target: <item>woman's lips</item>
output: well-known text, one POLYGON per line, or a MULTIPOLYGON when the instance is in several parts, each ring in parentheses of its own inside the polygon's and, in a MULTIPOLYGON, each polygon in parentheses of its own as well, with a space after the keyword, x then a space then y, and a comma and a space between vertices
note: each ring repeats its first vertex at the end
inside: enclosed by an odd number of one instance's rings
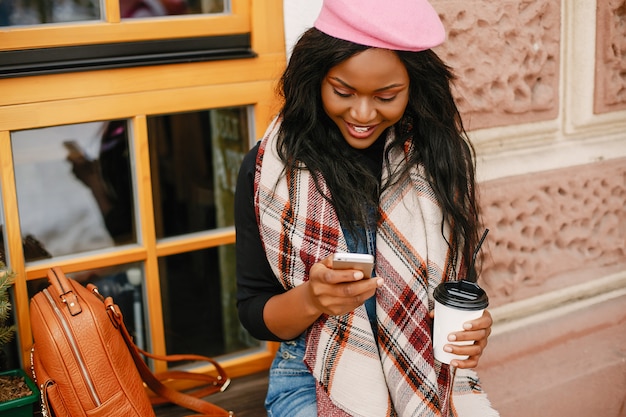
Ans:
POLYGON ((377 125, 370 126, 366 126, 356 125, 346 122, 346 124, 351 135, 356 138, 362 139, 367 138, 372 135, 377 125))

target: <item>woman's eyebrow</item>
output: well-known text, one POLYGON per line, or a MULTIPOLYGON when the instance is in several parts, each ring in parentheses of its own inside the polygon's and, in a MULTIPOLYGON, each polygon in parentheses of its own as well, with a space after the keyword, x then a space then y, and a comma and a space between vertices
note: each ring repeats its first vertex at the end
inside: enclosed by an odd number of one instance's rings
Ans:
MULTIPOLYGON (((396 88, 404 87, 404 84, 400 83, 395 83, 390 85, 376 89, 374 92, 379 92, 388 90, 396 88)), ((352 90, 356 90, 357 89, 353 87, 344 81, 337 77, 328 77, 331 79, 341 84, 345 87, 352 90)))

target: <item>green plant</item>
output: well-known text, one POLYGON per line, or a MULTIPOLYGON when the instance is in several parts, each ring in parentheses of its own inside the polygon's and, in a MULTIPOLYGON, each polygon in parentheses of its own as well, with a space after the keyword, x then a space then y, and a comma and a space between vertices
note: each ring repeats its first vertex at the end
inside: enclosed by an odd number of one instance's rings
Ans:
POLYGON ((9 294, 9 290, 15 279, 16 274, 1 261, 0 262, 0 347, 4 346, 12 341, 16 330, 15 325, 7 325, 11 310, 11 304, 9 294))
MULTIPOLYGON (((13 369, 8 371, 4 371, 0 373, 0 415, 5 416, 19 417, 33 415, 33 404, 39 395, 36 386, 22 369, 13 369)), ((9 294, 9 290, 14 282, 16 274, 0 260, 0 351, 7 344, 12 341, 16 332, 16 326, 7 324, 10 317, 11 309, 12 308, 9 294)))

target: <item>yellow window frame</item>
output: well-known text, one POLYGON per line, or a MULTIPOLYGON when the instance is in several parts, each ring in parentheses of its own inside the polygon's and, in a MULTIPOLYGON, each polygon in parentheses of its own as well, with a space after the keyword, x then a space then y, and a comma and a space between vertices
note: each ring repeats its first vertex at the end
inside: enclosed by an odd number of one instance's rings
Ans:
MULTIPOLYGON (((233 243, 236 237, 232 228, 208 232, 199 236, 157 242, 154 226, 146 117, 153 115, 235 106, 253 105, 255 135, 259 138, 278 107, 274 100, 275 83, 285 64, 282 0, 253 1, 249 0, 232 0, 232 15, 154 19, 126 22, 119 22, 119 9, 112 0, 107 0, 107 21, 98 23, 12 28, 0 33, 0 51, 94 43, 165 39, 165 34, 175 32, 177 37, 219 35, 247 32, 251 34, 251 48, 258 56, 251 58, 101 70, 0 79, 0 157, 0 186, 6 228, 8 263, 18 274, 14 289, 14 310, 23 365, 27 367, 32 338, 28 308, 27 281, 45 277, 48 267, 59 266, 69 273, 76 271, 132 262, 143 262, 145 268, 146 288, 152 351, 157 354, 165 354, 165 347, 159 283, 158 257, 233 243), (94 121, 121 119, 130 119, 133 131, 139 210, 138 244, 123 248, 49 261, 45 260, 26 265, 23 257, 11 143, 11 131, 94 121)), ((268 368, 276 346, 270 342, 266 348, 250 355, 228 359, 223 364, 232 377, 268 368)), ((157 363, 154 370, 163 371, 167 365, 157 363)), ((208 366, 196 370, 200 372, 208 370, 208 366)))

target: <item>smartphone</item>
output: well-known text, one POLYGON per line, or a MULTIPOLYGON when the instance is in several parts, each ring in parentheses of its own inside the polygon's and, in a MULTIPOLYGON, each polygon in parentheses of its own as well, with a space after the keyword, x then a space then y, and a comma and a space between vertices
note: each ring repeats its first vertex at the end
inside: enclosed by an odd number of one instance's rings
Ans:
POLYGON ((354 269, 361 270, 364 274, 364 278, 371 278, 373 269, 374 261, 374 256, 369 254, 349 253, 336 253, 333 257, 333 269, 354 269))

